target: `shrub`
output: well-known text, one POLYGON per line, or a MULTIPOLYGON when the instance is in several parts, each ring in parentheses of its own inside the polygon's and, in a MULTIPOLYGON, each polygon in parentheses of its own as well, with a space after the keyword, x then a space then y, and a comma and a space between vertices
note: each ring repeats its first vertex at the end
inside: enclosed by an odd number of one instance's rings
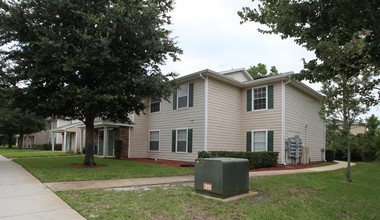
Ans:
POLYGON ((278 152, 239 152, 219 151, 202 151, 198 152, 198 158, 210 158, 221 157, 240 158, 244 158, 249 160, 249 165, 250 169, 268 167, 275 167, 277 164, 278 152))
POLYGON ((122 152, 123 140, 117 139, 115 142, 115 147, 114 151, 116 159, 120 159, 122 152))
POLYGON ((326 161, 328 162, 332 162, 335 158, 335 151, 333 150, 328 150, 327 148, 326 153, 326 161))

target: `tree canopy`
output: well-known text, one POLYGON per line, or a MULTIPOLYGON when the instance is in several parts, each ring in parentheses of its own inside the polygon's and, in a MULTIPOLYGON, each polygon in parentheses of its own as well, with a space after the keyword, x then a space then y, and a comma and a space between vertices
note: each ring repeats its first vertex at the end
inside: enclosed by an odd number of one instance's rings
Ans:
POLYGON ((266 65, 261 63, 258 63, 257 66, 250 66, 247 70, 253 78, 257 78, 266 76, 270 76, 277 75, 278 73, 278 71, 276 67, 275 66, 271 66, 269 74, 268 75, 268 71, 266 65))
POLYGON ((134 112, 138 114, 146 108, 143 102, 143 98, 152 97, 167 100, 172 90, 172 84, 168 79, 175 74, 162 74, 160 68, 168 58, 178 60, 177 55, 183 52, 176 45, 175 40, 169 36, 171 32, 163 27, 170 24, 170 17, 166 14, 173 9, 173 0, 113 0, 109 1, 99 0, 94 1, 82 0, 29 0, 27 1, 1 1, 0 8, 0 46, 14 44, 10 49, 1 51, 1 55, 8 65, 3 68, 8 77, 12 75, 13 84, 24 84, 20 91, 23 103, 33 102, 38 111, 47 116, 82 120, 86 126, 86 155, 84 164, 93 166, 93 123, 95 118, 99 117, 113 121, 129 121, 128 116, 134 112))
POLYGON ((379 77, 380 51, 380 2, 371 0, 324 1, 312 0, 308 1, 292 0, 259 0, 258 8, 253 9, 246 7, 238 13, 243 22, 248 21, 258 22, 268 27, 267 31, 259 28, 259 32, 270 34, 278 34, 283 38, 293 38, 296 43, 315 53, 317 58, 304 63, 304 70, 294 76, 295 79, 301 80, 305 79, 311 82, 320 82, 324 84, 322 90, 325 96, 321 113, 322 118, 328 118, 340 116, 343 122, 344 132, 348 149, 348 159, 347 180, 351 182, 350 169, 350 127, 359 114, 366 112, 370 106, 379 104, 380 91, 377 87, 380 81, 379 77), (373 93, 378 89, 378 97, 373 93))

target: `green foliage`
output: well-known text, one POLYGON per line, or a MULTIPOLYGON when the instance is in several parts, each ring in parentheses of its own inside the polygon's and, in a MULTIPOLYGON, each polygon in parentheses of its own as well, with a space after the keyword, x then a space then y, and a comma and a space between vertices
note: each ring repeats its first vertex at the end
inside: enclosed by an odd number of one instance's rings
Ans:
POLYGON ((118 139, 116 140, 115 141, 115 147, 114 151, 116 159, 120 159, 122 152, 123 140, 118 139))
POLYGON ((332 150, 327 149, 325 153, 326 155, 326 160, 327 162, 331 162, 334 161, 335 157, 335 152, 336 151, 332 150))
POLYGON ((258 63, 257 66, 252 66, 247 69, 248 73, 253 77, 251 78, 256 78, 268 76, 278 75, 278 71, 276 67, 275 66, 271 66, 269 74, 268 75, 268 71, 266 65, 261 63, 258 63))
MULTIPOLYGON (((351 151, 351 156, 353 161, 372 161, 377 159, 377 152, 380 152, 380 129, 379 122, 378 118, 373 115, 366 119, 366 125, 365 123, 366 130, 364 134, 350 135, 351 151)), ((335 124, 328 124, 327 127, 326 144, 327 148, 333 150, 335 153, 335 159, 340 160, 348 160, 348 154, 346 142, 344 132, 335 124)))
POLYGON ((15 44, 6 51, 0 51, 0 55, 3 61, 1 71, 9 80, 14 85, 22 83, 26 87, 19 88, 18 95, 19 104, 29 108, 36 108, 42 115, 61 118, 82 120, 85 124, 88 132, 86 136, 86 150, 85 165, 93 165, 93 122, 96 117, 109 120, 122 122, 129 121, 128 115, 134 112, 140 114, 146 107, 142 100, 148 97, 167 100, 171 94, 173 83, 168 80, 176 74, 162 75, 160 68, 168 59, 178 60, 177 55, 183 52, 177 47, 174 39, 169 36, 171 32, 165 28, 170 24, 170 18, 167 14, 173 9, 173 0, 115 0, 109 1, 43 0, 41 1, 3 1, 0 6, 0 47, 15 44))
POLYGON ((276 152, 241 152, 219 151, 199 151, 198 154, 198 158, 208 158, 223 157, 240 158, 244 158, 249 160, 249 165, 250 169, 266 167, 275 167, 277 164, 278 154, 280 153, 276 152))

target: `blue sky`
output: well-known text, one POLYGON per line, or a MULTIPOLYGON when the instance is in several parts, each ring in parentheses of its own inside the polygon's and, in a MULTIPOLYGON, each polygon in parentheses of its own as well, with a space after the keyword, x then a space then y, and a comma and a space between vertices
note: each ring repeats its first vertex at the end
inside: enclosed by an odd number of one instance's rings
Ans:
MULTIPOLYGON (((163 73, 176 72, 181 76, 205 69, 210 69, 216 71, 221 71, 239 68, 247 68, 258 63, 265 63, 267 67, 276 66, 280 73, 292 71, 297 73, 303 68, 302 57, 309 61, 315 57, 313 53, 298 45, 291 39, 282 40, 278 35, 270 35, 257 32, 258 27, 265 28, 256 23, 251 22, 240 24, 240 18, 237 13, 242 7, 247 6, 251 7, 255 5, 249 0, 177 0, 171 13, 173 25, 166 27, 173 31, 172 36, 177 36, 178 46, 183 49, 184 54, 179 57, 181 61, 174 62, 168 61, 166 65, 162 67, 163 73)), ((380 106, 372 108, 371 112, 380 118, 380 106)), ((304 82, 317 91, 320 89, 320 85, 304 82)))

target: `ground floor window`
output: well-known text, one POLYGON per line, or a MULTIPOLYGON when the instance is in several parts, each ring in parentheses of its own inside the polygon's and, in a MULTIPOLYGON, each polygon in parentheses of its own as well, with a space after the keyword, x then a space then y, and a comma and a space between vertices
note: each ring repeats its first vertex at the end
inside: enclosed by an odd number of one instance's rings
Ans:
POLYGON ((150 131, 149 134, 149 150, 152 151, 159 151, 159 139, 160 141, 159 135, 159 131, 150 131))
POLYGON ((180 129, 178 130, 177 131, 177 147, 176 151, 179 152, 187 152, 187 129, 180 129))
POLYGON ((267 131, 263 130, 259 131, 253 131, 253 150, 254 152, 258 152, 267 151, 267 131))

